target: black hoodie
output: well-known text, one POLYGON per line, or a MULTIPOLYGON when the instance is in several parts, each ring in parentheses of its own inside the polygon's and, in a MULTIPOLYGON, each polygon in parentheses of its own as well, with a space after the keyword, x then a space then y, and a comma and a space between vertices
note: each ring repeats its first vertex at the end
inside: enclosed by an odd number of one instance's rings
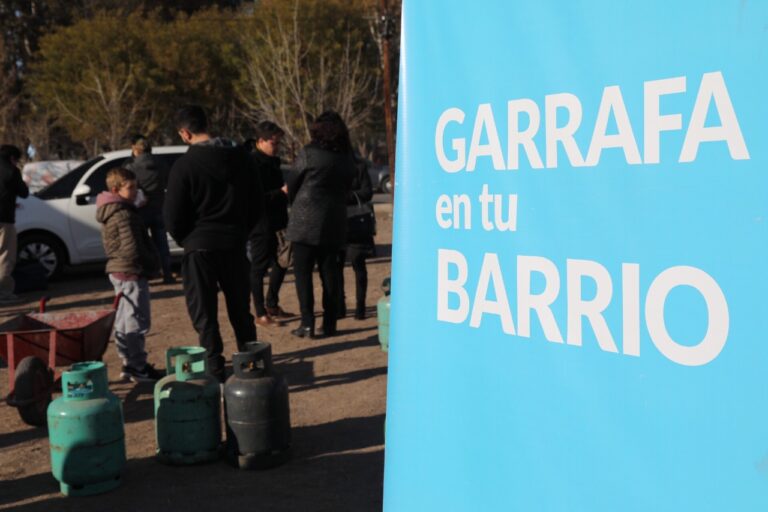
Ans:
POLYGON ((228 250, 244 246, 248 233, 260 218, 263 210, 263 195, 257 175, 247 151, 242 148, 227 144, 220 139, 215 139, 210 142, 192 145, 187 152, 176 161, 170 172, 164 207, 164 217, 167 230, 173 238, 185 251, 200 250, 228 250))

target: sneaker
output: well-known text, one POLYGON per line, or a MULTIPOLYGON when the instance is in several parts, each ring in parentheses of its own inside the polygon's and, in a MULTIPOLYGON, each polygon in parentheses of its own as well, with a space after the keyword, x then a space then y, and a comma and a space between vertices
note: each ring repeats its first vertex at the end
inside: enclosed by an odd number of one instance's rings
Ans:
POLYGON ((277 326, 280 324, 277 322, 268 315, 264 315, 256 318, 255 322, 258 326, 267 327, 272 327, 277 326))
POLYGON ((121 372, 121 378, 125 380, 129 380, 135 383, 144 382, 153 382, 159 380, 164 376, 164 372, 159 371, 149 364, 145 364, 143 368, 139 369, 127 366, 123 366, 121 372))
POLYGON ((294 336, 302 338, 315 338, 315 334, 313 328, 309 326, 300 326, 290 332, 294 336))

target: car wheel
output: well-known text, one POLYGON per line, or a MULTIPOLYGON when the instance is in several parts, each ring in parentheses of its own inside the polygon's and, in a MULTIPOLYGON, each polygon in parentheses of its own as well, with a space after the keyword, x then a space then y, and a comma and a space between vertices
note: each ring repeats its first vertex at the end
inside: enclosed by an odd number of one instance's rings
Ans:
POLYGON ((25 262, 38 261, 46 270, 49 278, 53 278, 59 275, 63 269, 66 259, 66 252, 62 244, 53 236, 42 233, 27 234, 20 237, 18 245, 18 262, 25 262))
POLYGON ((393 191, 393 187, 389 176, 388 176, 384 178, 383 179, 380 186, 382 191, 383 191, 391 195, 393 191))

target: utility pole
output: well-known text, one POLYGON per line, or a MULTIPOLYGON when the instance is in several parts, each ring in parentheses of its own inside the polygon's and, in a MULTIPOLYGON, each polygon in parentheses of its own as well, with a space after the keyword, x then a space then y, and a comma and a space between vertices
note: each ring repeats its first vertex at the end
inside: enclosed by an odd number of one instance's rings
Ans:
POLYGON ((394 22, 391 16, 388 5, 388 0, 380 0, 381 9, 380 22, 380 32, 382 39, 383 83, 384 109, 386 131, 389 173, 393 193, 394 195, 395 177, 395 143, 394 124, 392 108, 391 74, 390 57, 390 41, 394 34, 394 22))

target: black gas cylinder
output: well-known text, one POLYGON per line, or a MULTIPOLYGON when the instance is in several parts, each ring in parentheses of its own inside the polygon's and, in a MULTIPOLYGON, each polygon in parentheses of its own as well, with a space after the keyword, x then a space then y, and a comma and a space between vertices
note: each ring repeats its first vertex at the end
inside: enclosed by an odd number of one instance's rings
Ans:
POLYGON ((227 458, 231 464, 242 469, 265 469, 279 465, 288 459, 290 451, 290 420, 288 390, 286 380, 272 368, 271 344, 264 342, 252 342, 246 344, 245 351, 234 354, 232 360, 234 373, 226 382, 224 388, 226 425, 227 425, 227 458))

